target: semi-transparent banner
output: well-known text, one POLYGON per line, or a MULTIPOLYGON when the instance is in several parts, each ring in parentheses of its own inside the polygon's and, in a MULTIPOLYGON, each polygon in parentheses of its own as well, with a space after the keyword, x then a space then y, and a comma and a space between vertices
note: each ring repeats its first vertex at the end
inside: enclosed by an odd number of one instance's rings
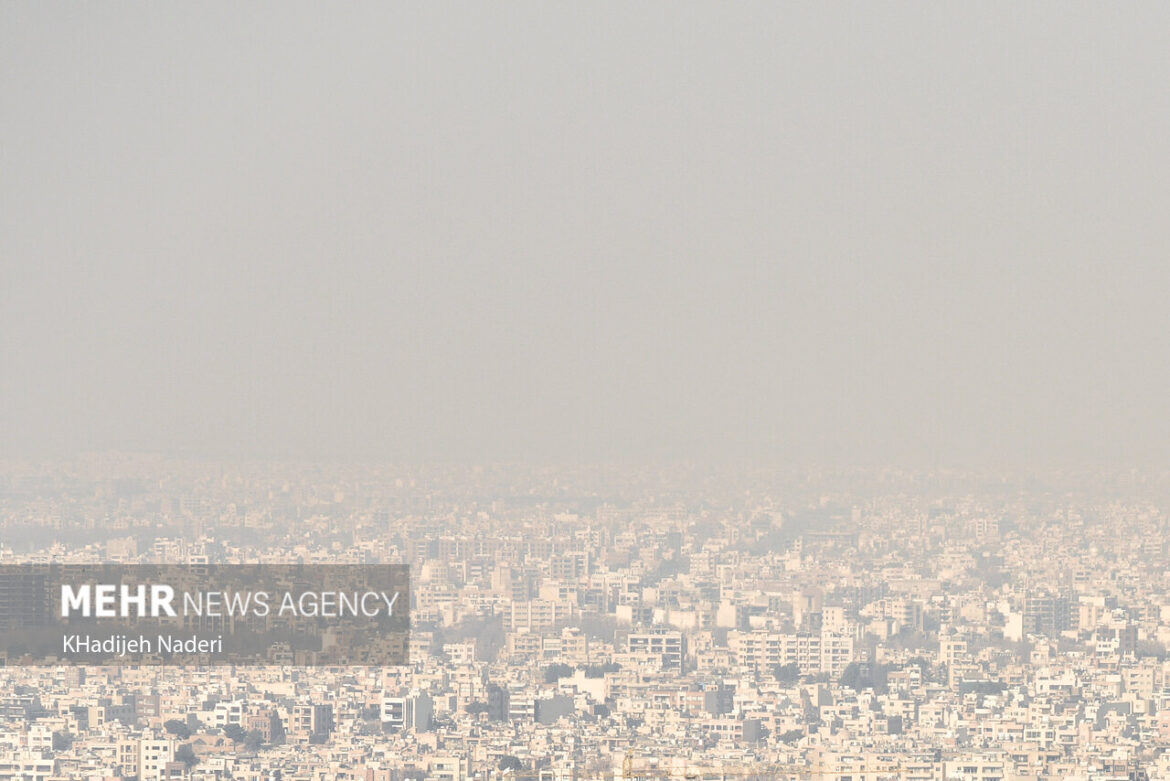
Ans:
POLYGON ((397 565, 51 565, 0 565, 0 662, 9 665, 120 665, 165 664, 188 665, 400 665, 408 662, 409 604, 409 568, 397 565))

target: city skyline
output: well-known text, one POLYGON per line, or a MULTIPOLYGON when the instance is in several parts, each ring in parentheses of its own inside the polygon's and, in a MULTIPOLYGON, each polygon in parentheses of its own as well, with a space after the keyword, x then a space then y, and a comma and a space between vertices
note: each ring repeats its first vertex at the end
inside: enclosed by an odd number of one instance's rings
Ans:
POLYGON ((1170 4, 645 2, 381 3, 84 3, 0 2, 0 781, 1151 781, 1170 778, 1170 289, 1170 4))
MULTIPOLYGON (((0 478, 0 778, 200 781, 353 778, 369 781, 725 781, 730 778, 937 781, 1144 781, 1170 777, 1170 610, 1165 562, 1170 545, 1170 474, 1120 475, 1070 483, 886 470, 847 478, 834 474, 542 468, 239 464, 124 457, 4 466, 0 478), (410 569, 410 624, 405 657, 385 665, 317 664, 277 643, 257 663, 54 664, 8 623, 26 605, 28 573, 62 572, 65 563, 133 573, 138 566, 199 584, 236 562, 280 571, 291 565, 310 584, 316 569, 362 574, 396 564, 410 569)), ((210 630, 226 639, 238 624, 210 630)))

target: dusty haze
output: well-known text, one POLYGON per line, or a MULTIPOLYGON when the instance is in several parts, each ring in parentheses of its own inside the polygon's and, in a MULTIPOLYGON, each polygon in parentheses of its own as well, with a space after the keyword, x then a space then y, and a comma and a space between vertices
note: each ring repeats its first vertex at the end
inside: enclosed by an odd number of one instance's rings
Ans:
POLYGON ((241 456, 403 460, 701 458, 824 462, 1165 464, 1169 455, 1170 259, 1170 6, 1162 4, 622 4, 111 5, 7 2, 0 9, 0 449, 15 456, 115 449, 241 456))

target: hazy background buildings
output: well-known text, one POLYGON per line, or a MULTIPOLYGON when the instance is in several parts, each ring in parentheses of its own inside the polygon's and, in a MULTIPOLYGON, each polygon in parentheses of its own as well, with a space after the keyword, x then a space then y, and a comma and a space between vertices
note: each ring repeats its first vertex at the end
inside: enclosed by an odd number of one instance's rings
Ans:
POLYGON ((114 448, 207 455, 401 460, 694 458, 931 464, 1164 463, 1170 438, 1167 393, 1170 116, 1170 10, 1163 4, 606 4, 88 5, 41 2, 0 7, 0 444, 11 455, 114 448))

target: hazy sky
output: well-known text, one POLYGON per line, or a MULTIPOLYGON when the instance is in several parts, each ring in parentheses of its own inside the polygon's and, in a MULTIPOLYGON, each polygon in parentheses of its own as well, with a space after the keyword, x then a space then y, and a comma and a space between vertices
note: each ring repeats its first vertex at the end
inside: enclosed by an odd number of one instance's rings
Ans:
POLYGON ((1170 464, 1170 4, 1162 3, 340 3, 36 3, 0 4, 0 450, 32 455, 118 449, 238 456, 416 460, 735 458, 810 462, 1170 464))

